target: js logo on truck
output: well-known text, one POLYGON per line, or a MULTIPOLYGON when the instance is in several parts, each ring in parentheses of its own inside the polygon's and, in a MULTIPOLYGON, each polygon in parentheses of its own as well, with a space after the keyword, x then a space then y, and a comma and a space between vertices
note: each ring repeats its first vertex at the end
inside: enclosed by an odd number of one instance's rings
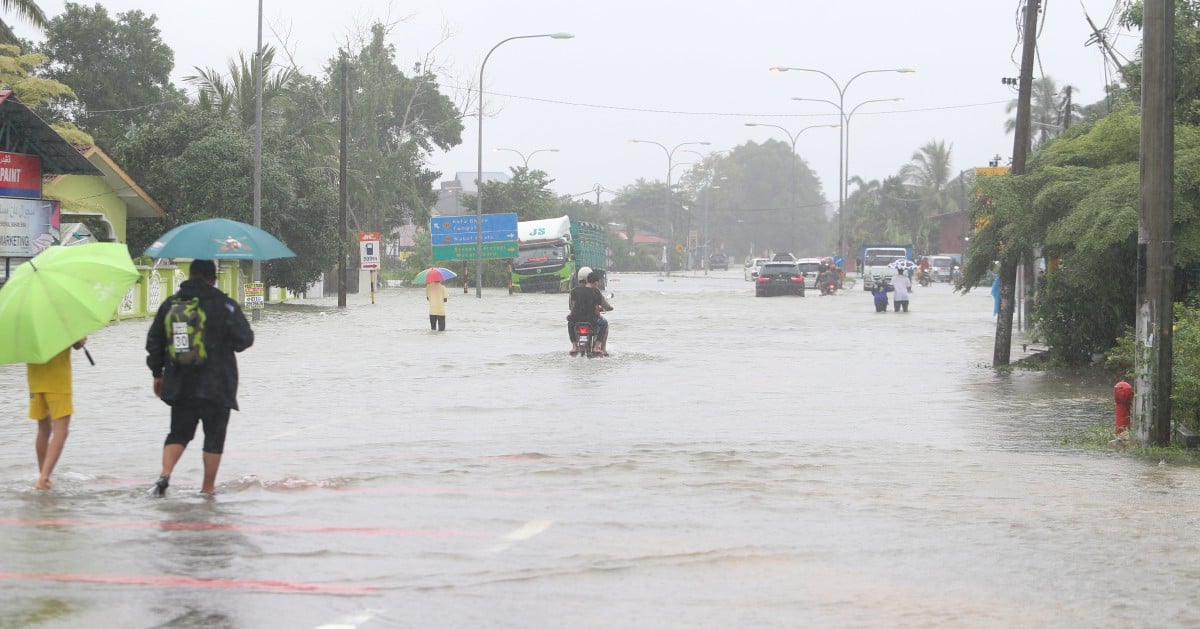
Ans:
POLYGON ((532 229, 529 233, 529 236, 533 237, 534 236, 544 236, 546 232, 544 227, 541 227, 532 229))

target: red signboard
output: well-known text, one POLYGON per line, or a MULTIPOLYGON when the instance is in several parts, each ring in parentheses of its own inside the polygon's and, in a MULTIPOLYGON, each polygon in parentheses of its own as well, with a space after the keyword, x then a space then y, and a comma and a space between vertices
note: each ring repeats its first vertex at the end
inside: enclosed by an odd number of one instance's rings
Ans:
POLYGON ((0 152, 0 197, 41 198, 42 174, 41 159, 36 156, 16 153, 0 152))

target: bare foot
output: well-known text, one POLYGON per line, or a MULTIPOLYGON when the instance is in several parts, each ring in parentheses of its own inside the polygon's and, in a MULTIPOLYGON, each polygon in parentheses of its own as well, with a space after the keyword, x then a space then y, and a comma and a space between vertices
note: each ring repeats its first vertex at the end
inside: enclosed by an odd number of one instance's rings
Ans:
POLYGON ((39 478, 35 485, 35 489, 40 490, 51 490, 51 482, 46 478, 39 478))

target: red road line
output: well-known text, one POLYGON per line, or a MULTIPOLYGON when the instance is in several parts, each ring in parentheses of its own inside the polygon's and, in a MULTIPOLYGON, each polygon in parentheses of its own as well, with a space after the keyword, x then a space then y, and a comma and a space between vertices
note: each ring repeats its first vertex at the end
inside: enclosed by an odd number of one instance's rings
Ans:
POLYGON ((9 518, 0 518, 0 526, 59 527, 181 530, 221 530, 247 532, 294 532, 432 537, 458 537, 489 538, 496 537, 494 533, 448 529, 413 529, 382 527, 327 527, 292 525, 259 525, 195 522, 148 521, 142 522, 86 521, 56 519, 32 520, 9 518))
POLYGON ((327 584, 272 580, 209 579, 180 576, 100 575, 60 573, 0 572, 0 580, 45 581, 102 584, 131 585, 159 587, 177 587, 223 589, 237 589, 272 592, 297 592, 352 595, 368 594, 377 591, 378 587, 327 584))

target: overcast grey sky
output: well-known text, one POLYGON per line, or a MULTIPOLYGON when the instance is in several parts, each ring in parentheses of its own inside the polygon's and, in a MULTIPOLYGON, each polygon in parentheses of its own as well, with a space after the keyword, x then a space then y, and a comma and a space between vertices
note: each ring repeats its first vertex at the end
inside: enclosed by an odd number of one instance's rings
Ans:
MULTIPOLYGON (((560 149, 532 156, 530 166, 549 172, 557 193, 582 193, 597 184, 615 190, 640 178, 663 180, 667 166, 665 151, 652 145, 628 143, 632 137, 671 146, 690 141, 712 142, 699 150, 727 149, 749 140, 786 139, 779 129, 744 127, 745 122, 777 124, 795 132, 806 126, 837 123, 836 109, 826 104, 795 102, 792 97, 838 100, 832 81, 815 73, 770 73, 775 65, 821 69, 842 83, 862 70, 908 67, 916 74, 875 73, 857 78, 846 91, 846 110, 865 100, 903 97, 905 102, 865 104, 851 120, 848 174, 876 180, 896 173, 920 145, 934 138, 953 145, 954 170, 983 166, 995 153, 1009 158, 1013 138, 1004 132, 1005 104, 1016 95, 1000 78, 1017 76, 1019 0, 858 0, 835 2, 780 0, 709 1, 613 0, 601 3, 554 0, 424 0, 418 3, 381 0, 264 0, 265 40, 279 44, 274 33, 283 34, 305 72, 315 73, 346 39, 376 18, 400 21, 391 32, 399 66, 405 70, 434 50, 448 91, 472 85, 486 51, 507 37, 563 31, 576 35, 571 40, 529 39, 506 42, 488 59, 484 77, 488 116, 484 121, 484 170, 505 170, 521 162, 516 153, 491 151, 495 146, 521 150, 560 149), (452 35, 439 47, 444 28, 452 35)), ((224 67, 227 59, 255 47, 257 4, 254 0, 101 0, 112 14, 135 8, 158 15, 163 39, 176 51, 176 83, 195 66, 224 67)), ((1085 10, 1102 29, 1121 0, 1046 0, 1036 71, 1076 88, 1075 102, 1086 105, 1103 98, 1107 75, 1099 46, 1084 46, 1091 33, 1085 10)), ((818 128, 803 133, 796 150, 820 176, 827 199, 836 201, 838 131, 818 128)), ((446 175, 476 169, 478 128, 473 114, 466 119, 462 146, 433 156, 432 166, 446 175)), ((1141 38, 1137 32, 1116 39, 1117 50, 1132 58, 1141 38)), ((63 1, 42 0, 48 15, 62 12, 63 1)), ((676 162, 696 159, 680 149, 676 162)), ((37 37, 25 26, 17 24, 20 34, 37 37)))

